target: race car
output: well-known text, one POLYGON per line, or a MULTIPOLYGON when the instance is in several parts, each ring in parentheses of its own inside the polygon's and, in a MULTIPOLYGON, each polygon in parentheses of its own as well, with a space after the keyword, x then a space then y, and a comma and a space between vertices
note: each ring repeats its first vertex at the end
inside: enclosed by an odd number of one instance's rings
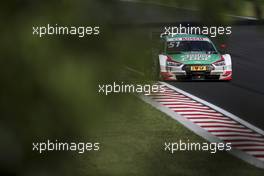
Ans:
POLYGON ((164 48, 161 54, 159 54, 159 66, 160 70, 159 75, 160 79, 165 81, 172 80, 225 80, 227 81, 232 80, 232 67, 231 56, 228 54, 220 54, 213 43, 208 37, 203 35, 183 34, 177 34, 175 35, 167 35, 162 37, 164 48))

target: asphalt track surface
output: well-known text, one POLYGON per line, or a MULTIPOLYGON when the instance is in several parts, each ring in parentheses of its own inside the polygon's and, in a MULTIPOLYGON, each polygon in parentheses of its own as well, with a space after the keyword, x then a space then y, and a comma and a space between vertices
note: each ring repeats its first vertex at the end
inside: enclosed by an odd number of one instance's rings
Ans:
MULTIPOLYGON (((238 25, 232 27, 232 34, 229 38, 227 44, 232 58, 233 66, 233 80, 229 82, 168 82, 172 85, 207 101, 228 111, 254 125, 264 130, 264 32, 264 26, 250 24, 252 25, 238 25)), ((116 13, 121 14, 118 21, 125 24, 127 23, 143 25, 150 25, 157 24, 159 25, 171 23, 186 22, 195 22, 198 18, 198 12, 194 11, 174 8, 156 5, 138 3, 124 2, 119 2, 115 5, 119 7, 116 13)))
POLYGON ((233 80, 230 82, 173 82, 169 83, 175 86, 201 98, 230 112, 237 116, 262 129, 264 129, 264 59, 263 55, 264 49, 264 34, 257 30, 256 26, 241 26, 233 28, 233 34, 230 38, 229 42, 233 65, 233 80))

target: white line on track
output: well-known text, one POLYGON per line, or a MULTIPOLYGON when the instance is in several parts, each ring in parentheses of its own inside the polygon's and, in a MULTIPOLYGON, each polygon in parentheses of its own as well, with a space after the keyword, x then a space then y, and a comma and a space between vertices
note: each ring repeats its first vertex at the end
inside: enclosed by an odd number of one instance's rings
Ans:
POLYGON ((254 137, 259 136, 257 137, 262 137, 262 136, 256 133, 250 134, 246 133, 248 134, 237 132, 212 132, 212 134, 214 134, 216 136, 228 136, 226 135, 235 136, 245 136, 254 137))
POLYGON ((240 149, 244 151, 251 150, 257 150, 261 149, 264 150, 264 146, 243 146, 239 147, 234 147, 240 149))
POLYGON ((216 113, 212 112, 214 113, 204 112, 198 112, 192 111, 194 112, 176 112, 182 115, 189 114, 187 115, 195 114, 199 115, 198 114, 208 115, 219 116, 223 116, 223 115, 219 113, 216 113))
POLYGON ((172 101, 168 102, 164 102, 160 101, 161 104, 166 105, 170 105, 168 104, 173 105, 195 105, 204 106, 202 104, 194 102, 188 102, 182 103, 184 102, 177 102, 179 101, 176 102, 172 101))
POLYGON ((219 118, 219 116, 205 115, 199 115, 195 114, 193 115, 185 115, 184 117, 188 118, 189 119, 205 119, 203 120, 210 119, 222 120, 229 121, 233 121, 229 119, 230 118, 220 116, 219 118))
POLYGON ((236 146, 234 145, 241 146, 246 146, 248 144, 252 145, 255 144, 261 144, 259 145, 264 146, 264 142, 250 141, 234 141, 236 142, 232 142, 232 145, 236 146))
POLYGON ((207 109, 196 107, 195 108, 191 107, 183 107, 185 108, 179 107, 171 107, 169 108, 178 112, 191 112, 189 111, 196 112, 194 111, 203 112, 214 112, 212 113, 217 112, 211 109, 207 109))
POLYGON ((233 139, 241 140, 246 140, 244 139, 253 140, 260 141, 264 141, 264 139, 263 138, 249 137, 240 137, 234 136, 236 137, 220 137, 221 139, 226 140, 235 140, 233 139))
POLYGON ((228 124, 216 122, 205 123, 201 122, 200 123, 196 123, 200 126, 204 126, 202 127, 211 126, 220 126, 225 127, 223 126, 233 127, 242 128, 246 128, 244 126, 235 124, 228 124))

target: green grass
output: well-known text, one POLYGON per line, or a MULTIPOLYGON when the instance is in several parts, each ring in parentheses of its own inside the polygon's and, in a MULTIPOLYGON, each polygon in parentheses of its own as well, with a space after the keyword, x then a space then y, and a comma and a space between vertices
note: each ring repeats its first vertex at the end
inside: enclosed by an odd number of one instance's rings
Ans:
POLYGON ((102 121, 105 126, 92 132, 93 140, 98 140, 101 144, 100 152, 88 153, 77 157, 80 163, 79 169, 82 175, 170 175, 201 175, 205 176, 210 175, 236 175, 243 176, 263 175, 264 171, 248 164, 240 160, 225 152, 218 152, 214 154, 199 151, 193 152, 178 152, 171 154, 164 151, 164 142, 175 142, 188 139, 192 142, 204 142, 204 140, 190 131, 174 120, 135 97, 130 97, 131 101, 122 108, 116 107, 116 113, 109 113, 109 119, 102 121))

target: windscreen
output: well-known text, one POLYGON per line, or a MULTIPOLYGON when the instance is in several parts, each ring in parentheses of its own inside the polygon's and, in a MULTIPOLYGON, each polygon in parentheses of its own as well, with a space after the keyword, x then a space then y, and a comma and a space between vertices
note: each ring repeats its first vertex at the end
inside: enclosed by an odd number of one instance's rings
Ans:
POLYGON ((210 42, 206 41, 169 41, 171 42, 167 42, 167 47, 166 45, 167 52, 171 54, 175 53, 186 52, 198 51, 198 52, 202 51, 207 52, 216 52, 215 48, 213 46, 210 42))

